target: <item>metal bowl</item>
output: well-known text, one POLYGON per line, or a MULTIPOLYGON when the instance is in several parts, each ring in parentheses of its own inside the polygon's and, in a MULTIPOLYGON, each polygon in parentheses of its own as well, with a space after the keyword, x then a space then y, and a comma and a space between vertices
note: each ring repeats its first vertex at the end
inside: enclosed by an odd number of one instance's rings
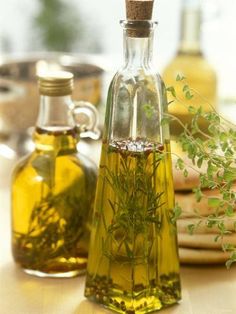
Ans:
POLYGON ((100 102, 102 90, 102 78, 103 70, 92 57, 80 55, 74 56, 55 53, 50 53, 46 54, 40 54, 28 55, 16 58, 2 58, 0 61, 0 134, 24 133, 26 129, 35 125, 38 112, 39 98, 36 76, 39 72, 46 69, 53 70, 65 70, 70 71, 74 74, 75 80, 75 86, 73 98, 77 100, 83 100, 88 101, 96 105, 100 102))

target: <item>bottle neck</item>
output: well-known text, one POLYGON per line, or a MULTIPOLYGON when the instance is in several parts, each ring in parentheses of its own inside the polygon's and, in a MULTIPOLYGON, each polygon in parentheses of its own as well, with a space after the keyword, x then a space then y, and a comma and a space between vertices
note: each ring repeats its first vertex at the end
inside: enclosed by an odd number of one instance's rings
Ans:
POLYGON ((128 30, 124 30, 124 53, 125 67, 130 68, 149 68, 152 60, 153 44, 153 31, 150 31, 150 34, 146 37, 133 37, 129 36, 129 32, 128 30))
POLYGON ((70 95, 65 96, 60 96, 56 97, 46 96, 40 96, 40 105, 38 119, 36 125, 36 129, 34 134, 34 138, 36 149, 50 151, 75 151, 78 140, 75 128, 75 123, 73 119, 71 111, 74 106, 70 95))
POLYGON ((200 7, 199 2, 198 0, 184 0, 182 9, 181 22, 181 36, 180 41, 179 54, 201 54, 201 11, 200 7))
POLYGON ((40 95, 40 105, 38 118, 37 123, 37 127, 46 130, 56 129, 69 128, 74 128, 74 121, 71 113, 71 109, 73 109, 73 103, 70 95, 54 97, 40 95))

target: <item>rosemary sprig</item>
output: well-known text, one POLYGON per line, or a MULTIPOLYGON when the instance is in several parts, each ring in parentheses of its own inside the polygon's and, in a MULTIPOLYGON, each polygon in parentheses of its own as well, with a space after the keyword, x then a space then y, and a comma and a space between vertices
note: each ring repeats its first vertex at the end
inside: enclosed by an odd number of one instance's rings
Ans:
MULTIPOLYGON (((27 233, 14 232, 15 244, 15 251, 19 260, 27 266, 31 268, 40 269, 44 268, 50 260, 62 256, 66 258, 79 256, 87 252, 78 252, 78 245, 79 241, 88 241, 89 233, 88 229, 91 205, 93 201, 94 191, 90 191, 87 195, 81 188, 81 179, 79 178, 68 187, 61 192, 55 195, 52 190, 33 207, 31 214, 27 233)), ((95 188, 96 179, 94 173, 87 173, 87 178, 85 181, 85 190, 91 190, 92 185, 95 188)), ((36 171, 40 171, 40 175, 47 174, 45 183, 50 186, 50 179, 46 170, 50 163, 43 163, 39 168, 35 167, 36 171)), ((38 158, 36 165, 40 166, 38 158)))
POLYGON ((156 155, 152 164, 148 160, 148 155, 144 152, 134 153, 136 152, 126 151, 110 146, 108 149, 108 154, 117 154, 119 157, 119 170, 110 169, 107 165, 102 165, 105 171, 104 178, 116 197, 108 200, 109 205, 113 215, 112 220, 108 227, 105 225, 107 232, 106 238, 103 238, 103 254, 111 260, 115 261, 121 251, 126 254, 125 261, 131 263, 133 266, 144 263, 150 257, 153 241, 149 234, 154 225, 158 234, 161 228, 161 214, 159 210, 162 205, 162 198, 163 192, 156 191, 153 183, 155 179, 157 169, 161 161, 162 157, 158 158, 159 153, 150 152, 156 155), (142 253, 137 253, 138 240, 140 236, 145 239, 142 253), (115 250, 111 250, 112 246, 115 250))

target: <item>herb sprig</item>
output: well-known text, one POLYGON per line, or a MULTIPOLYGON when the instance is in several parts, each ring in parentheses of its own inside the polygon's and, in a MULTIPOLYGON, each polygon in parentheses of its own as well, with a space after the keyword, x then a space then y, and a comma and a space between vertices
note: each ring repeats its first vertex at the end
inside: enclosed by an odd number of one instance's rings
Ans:
POLYGON ((107 166, 103 166, 106 174, 106 180, 116 196, 116 200, 109 200, 109 205, 113 213, 113 217, 111 222, 108 227, 105 222, 105 217, 103 220, 107 236, 103 241, 103 254, 107 257, 112 260, 124 250, 126 254, 126 260, 135 265, 138 263, 144 263, 149 257, 152 249, 153 241, 149 240, 150 225, 155 226, 155 230, 159 233, 161 226, 161 217, 159 209, 162 205, 162 196, 163 192, 157 192, 154 188, 153 183, 155 179, 156 170, 159 166, 162 156, 156 152, 152 165, 147 158, 147 152, 138 153, 127 151, 123 151, 118 148, 109 147, 109 154, 118 153, 120 157, 120 164, 119 173, 110 170, 107 166), (137 257, 137 244, 141 235, 144 240, 144 253, 137 257), (115 248, 113 256, 111 247, 115 248), (147 169, 151 166, 151 172, 147 169))
POLYGON ((53 190, 55 182, 55 178, 53 177, 55 164, 55 159, 51 156, 37 156, 32 163, 32 166, 38 174, 44 178, 44 184, 48 185, 49 191, 46 196, 42 196, 39 202, 35 203, 30 216, 28 225, 28 229, 26 233, 14 232, 14 253, 24 266, 24 267, 34 269, 46 269, 52 260, 61 256, 67 258, 79 256, 87 257, 87 252, 83 249, 83 253, 77 244, 85 242, 85 247, 89 239, 89 215, 94 196, 94 192, 96 180, 95 174, 88 169, 84 168, 86 180, 84 180, 84 187, 81 186, 81 176, 75 180, 67 187, 57 194, 53 190), (86 191, 91 191, 87 196, 86 191))
MULTIPOLYGON (((183 124, 181 120, 169 114, 165 116, 162 122, 164 124, 175 120, 182 126, 183 131, 176 141, 180 143, 183 151, 191 162, 191 166, 199 173, 199 186, 193 190, 198 203, 205 197, 204 190, 209 189, 213 190, 217 189, 219 192, 217 196, 208 198, 208 206, 212 209, 212 213, 206 217, 206 226, 209 228, 218 227, 218 234, 214 241, 222 240, 225 235, 231 234, 236 232, 236 221, 234 217, 236 206, 236 192, 235 188, 236 178, 236 126, 219 115, 212 106, 208 104, 213 110, 205 112, 201 106, 197 107, 191 105, 191 99, 198 93, 187 84, 186 78, 178 75, 176 79, 177 83, 182 85, 182 91, 186 100, 189 101, 189 105, 183 104, 187 109, 190 117, 191 115, 190 123, 183 124), (226 223, 229 219, 234 220, 234 230, 227 230, 226 223), (202 128, 202 120, 206 121, 207 130, 202 128), (202 171, 203 165, 207 171, 202 171)), ((230 257, 226 264, 228 269, 236 260, 236 246, 229 243, 221 245, 223 250, 230 252, 230 257)), ((188 167, 182 158, 178 157, 175 167, 182 171, 185 177, 188 176, 188 167)), ((167 92, 170 94, 172 99, 180 104, 181 102, 176 92, 175 88, 172 86, 167 88, 167 92)), ((203 217, 195 213, 199 220, 197 224, 191 224, 188 229, 190 233, 193 233, 203 221, 203 217)), ((177 219, 181 214, 182 210, 177 203, 175 210, 175 218, 177 219)))

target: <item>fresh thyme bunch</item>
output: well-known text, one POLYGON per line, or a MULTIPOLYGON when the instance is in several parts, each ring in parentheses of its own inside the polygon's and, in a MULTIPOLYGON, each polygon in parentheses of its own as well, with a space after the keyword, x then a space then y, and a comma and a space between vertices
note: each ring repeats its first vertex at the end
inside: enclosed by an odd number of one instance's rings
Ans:
MULTIPOLYGON (((206 217, 202 217, 198 211, 194 210, 198 223, 189 225, 187 230, 192 234, 201 225, 206 225, 208 229, 217 227, 218 233, 214 241, 222 241, 225 235, 236 233, 236 217, 235 213, 236 207, 236 126, 222 117, 213 109, 205 113, 201 106, 197 107, 191 105, 191 99, 198 93, 187 84, 186 78, 178 75, 176 79, 177 83, 182 85, 182 91, 186 100, 184 106, 186 106, 190 117, 189 122, 185 124, 176 117, 169 114, 164 117, 162 124, 176 120, 184 129, 176 141, 181 145, 183 151, 188 158, 190 162, 187 166, 183 159, 178 156, 175 166, 177 169, 183 171, 183 175, 187 178, 189 166, 199 173, 199 186, 193 190, 197 202, 201 202, 203 198, 207 197, 204 193, 205 189, 217 190, 216 196, 212 197, 208 197, 208 205, 212 210, 210 214, 206 217), (228 230, 227 225, 228 221, 233 226, 232 230, 228 230), (207 129, 202 127, 202 125, 207 125, 207 129)), ((230 243, 222 244, 222 250, 230 252, 229 259, 225 264, 229 268, 236 260, 236 246, 230 243)), ((172 102, 175 101, 181 102, 174 88, 169 86, 166 91, 171 94, 172 102)), ((175 211, 175 220, 181 215, 182 210, 178 204, 176 204, 175 211)))

